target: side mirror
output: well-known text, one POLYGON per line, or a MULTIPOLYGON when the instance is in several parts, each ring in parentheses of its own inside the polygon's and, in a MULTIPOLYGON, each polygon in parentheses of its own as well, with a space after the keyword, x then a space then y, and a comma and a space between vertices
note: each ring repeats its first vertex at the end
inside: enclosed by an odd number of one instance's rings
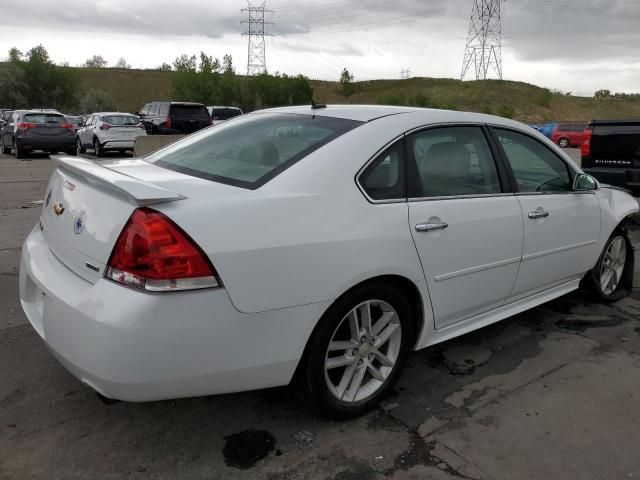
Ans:
POLYGON ((596 179, 590 175, 582 173, 580 173, 575 176, 572 191, 594 191, 598 189, 599 185, 596 179))

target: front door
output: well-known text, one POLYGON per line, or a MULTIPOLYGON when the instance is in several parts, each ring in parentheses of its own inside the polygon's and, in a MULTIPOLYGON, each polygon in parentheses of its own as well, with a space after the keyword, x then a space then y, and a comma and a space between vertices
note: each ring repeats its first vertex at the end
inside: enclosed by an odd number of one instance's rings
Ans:
POLYGON ((572 192, 573 171, 563 159, 540 141, 522 133, 495 127, 494 132, 511 167, 518 191, 517 197, 523 213, 524 233, 523 258, 513 294, 514 298, 527 296, 556 285, 579 278, 594 266, 594 259, 598 258, 598 243, 600 232, 600 207, 595 192, 572 192))
POLYGON ((436 328, 441 328, 500 306, 509 295, 514 285, 521 256, 523 237, 522 215, 517 198, 507 191, 506 180, 493 156, 483 129, 476 126, 430 128, 407 136, 409 192, 409 224, 428 286, 434 313, 436 328))

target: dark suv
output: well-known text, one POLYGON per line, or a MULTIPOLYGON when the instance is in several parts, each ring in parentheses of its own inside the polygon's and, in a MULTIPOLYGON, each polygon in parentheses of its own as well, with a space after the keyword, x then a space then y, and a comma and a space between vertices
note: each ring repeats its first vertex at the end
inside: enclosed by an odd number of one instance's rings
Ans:
POLYGON ((631 189, 635 191, 640 190, 640 120, 593 120, 588 125, 584 133, 584 138, 581 151, 581 165, 582 169, 604 183, 631 189))
POLYGON ((144 125, 148 134, 189 134, 211 125, 211 118, 206 107, 202 104, 187 102, 152 102, 144 106, 137 114, 144 125))
POLYGON ((34 150, 41 150, 53 153, 63 151, 70 155, 76 155, 74 126, 67 122, 62 114, 55 112, 32 111, 26 110, 18 110, 13 112, 2 129, 2 134, 0 140, 0 153, 8 153, 13 152, 17 158, 23 158, 30 152, 34 150))

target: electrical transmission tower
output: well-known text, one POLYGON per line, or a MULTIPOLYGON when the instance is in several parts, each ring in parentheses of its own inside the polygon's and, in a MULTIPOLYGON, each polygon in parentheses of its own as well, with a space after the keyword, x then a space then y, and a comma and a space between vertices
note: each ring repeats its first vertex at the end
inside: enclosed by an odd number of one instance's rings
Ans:
POLYGON ((266 73, 265 36, 271 36, 271 34, 265 33, 265 25, 271 25, 274 23, 265 21, 265 13, 274 13, 274 11, 265 8, 266 1, 256 6, 249 0, 247 0, 248 7, 241 9, 241 12, 247 14, 247 19, 240 22, 247 25, 247 31, 241 35, 248 36, 248 49, 247 76, 266 73))
POLYGON ((403 79, 408 79, 410 78, 411 70, 407 68, 408 69, 401 69, 400 74, 400 78, 403 79))
POLYGON ((473 4, 461 74, 461 81, 465 76, 470 67, 474 67, 476 80, 485 80, 492 70, 502 80, 502 69, 501 46, 502 37, 501 22, 501 4, 503 0, 473 0, 473 4))

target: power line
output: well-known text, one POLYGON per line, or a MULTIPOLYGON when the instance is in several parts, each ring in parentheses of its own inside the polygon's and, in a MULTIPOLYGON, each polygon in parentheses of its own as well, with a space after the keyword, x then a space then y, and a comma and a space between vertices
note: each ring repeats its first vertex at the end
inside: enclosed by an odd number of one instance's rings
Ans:
POLYGON ((501 4, 503 0, 473 0, 473 3, 461 74, 463 80, 470 67, 474 67, 476 80, 487 79, 490 70, 494 71, 498 78, 502 80, 502 60, 501 55, 502 41, 501 18, 501 4))
POLYGON ((405 80, 410 78, 411 72, 412 71, 408 68, 406 69, 401 69, 400 74, 400 79, 401 79, 405 80))
POLYGON ((242 13, 247 13, 247 19, 240 22, 247 25, 247 31, 241 35, 248 36, 248 45, 247 76, 253 75, 267 73, 266 62, 266 51, 265 36, 271 36, 271 34, 265 33, 265 25, 272 25, 273 22, 265 22, 265 13, 276 13, 272 10, 265 9, 266 1, 262 2, 259 6, 254 6, 251 2, 251 0, 247 0, 247 8, 240 9, 242 13))

